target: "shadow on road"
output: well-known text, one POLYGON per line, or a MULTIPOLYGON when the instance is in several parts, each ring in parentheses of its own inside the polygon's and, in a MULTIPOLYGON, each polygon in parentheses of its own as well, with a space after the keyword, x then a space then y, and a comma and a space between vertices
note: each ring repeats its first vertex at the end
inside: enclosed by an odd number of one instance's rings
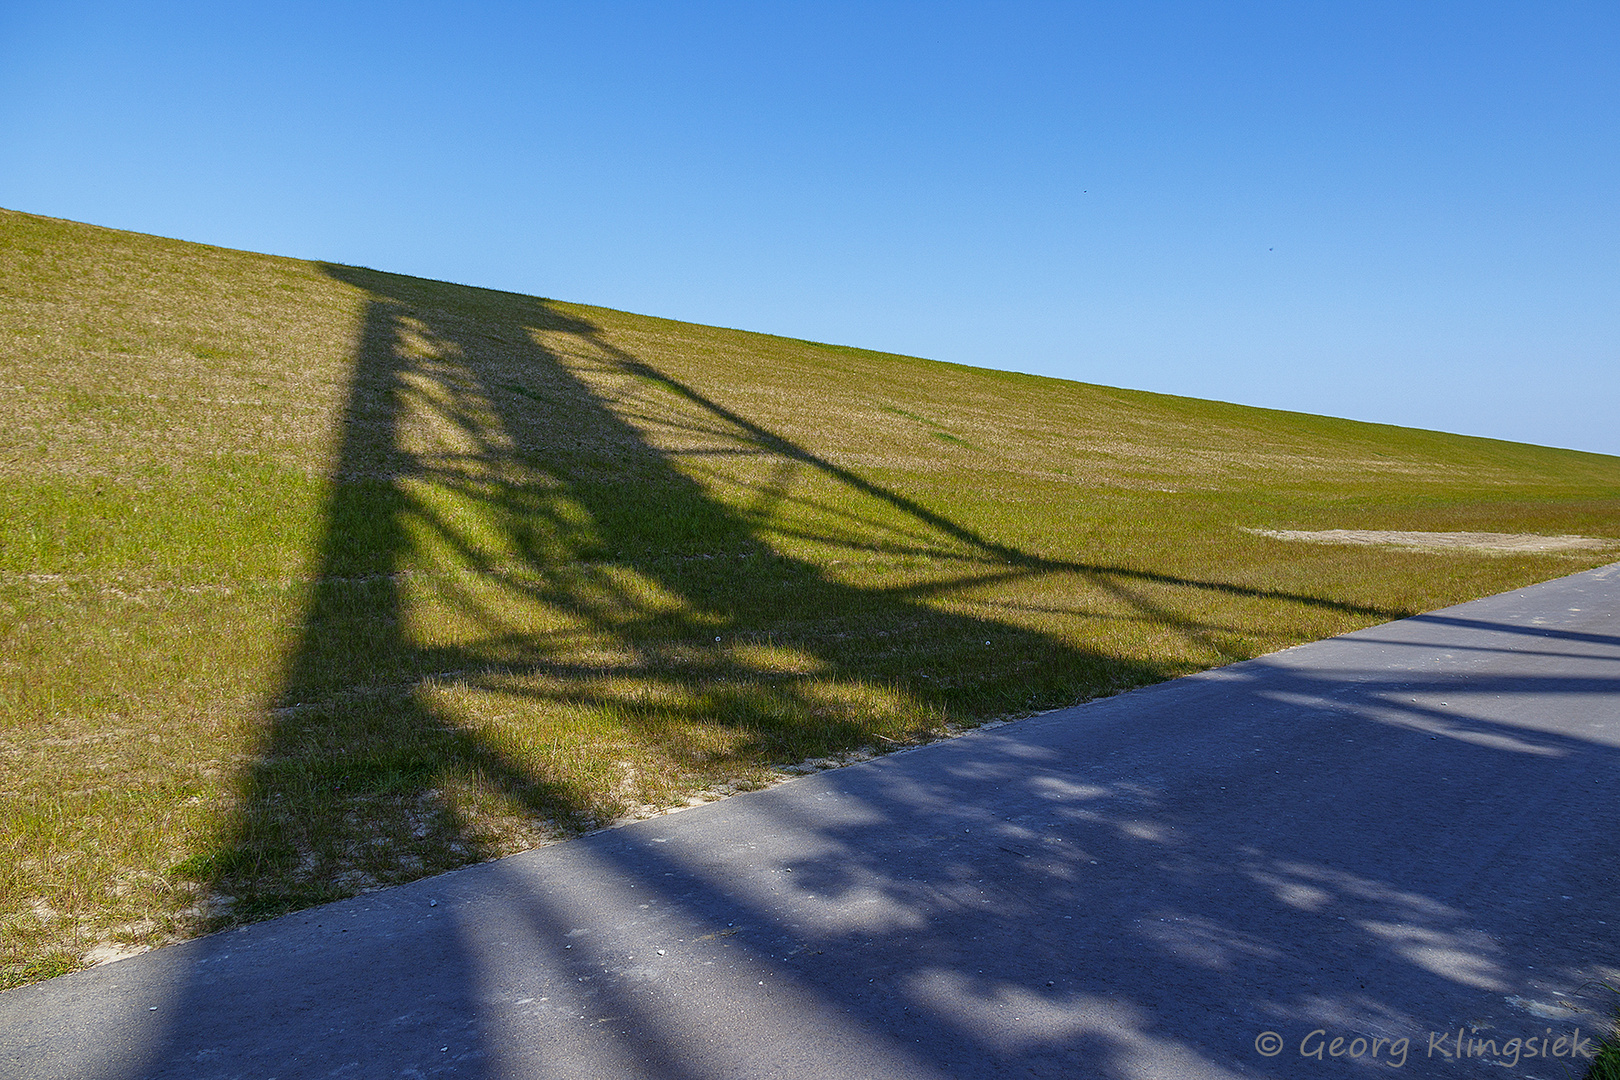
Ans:
MULTIPOLYGON (((713 992, 768 1017, 774 1007, 747 979, 767 970, 799 1014, 834 1026, 851 1061, 915 1075, 1264 1075, 1253 1036, 1278 1025, 1377 1024, 1392 1030, 1453 1022, 1471 995, 1528 994, 1527 960, 1553 981, 1571 974, 1488 891, 1588 889, 1577 868, 1612 856, 1585 833, 1549 834, 1526 796, 1591 778, 1583 797, 1614 791, 1615 745, 1433 705, 1435 693, 1615 700, 1620 677, 1358 677, 1349 695, 1340 682, 1259 662, 1213 688, 1209 715, 1141 713, 1175 735, 1148 740, 1107 720, 1138 697, 1093 704, 1084 725, 1029 721, 1029 739, 978 738, 816 781, 834 798, 823 812, 783 788, 729 804, 747 827, 720 849, 654 844, 646 828, 604 834, 454 879, 512 888, 498 927, 440 918, 344 953, 355 987, 399 985, 402 995, 304 1002, 302 987, 331 987, 333 954, 291 957, 271 974, 290 1012, 269 1012, 265 1030, 309 1026, 302 1076, 344 1045, 370 1048, 354 1075, 509 1075, 545 1065, 522 1057, 513 1034, 550 1024, 626 1074, 675 1079, 732 1074, 755 1052, 702 1015, 702 990, 678 1001, 622 955, 570 934, 615 912, 525 867, 568 866, 641 886, 635 902, 722 938, 682 948, 717 971, 713 992), (491 991, 514 956, 533 968, 581 973, 565 1013, 491 991), (1515 843, 1527 851, 1524 881, 1497 884, 1469 874, 1515 843), (1463 851, 1437 858, 1459 823, 1489 828, 1463 851), (749 844, 776 858, 768 888, 749 844)), ((307 617, 232 833, 204 869, 233 914, 269 914, 480 859, 512 846, 497 822, 523 816, 554 828, 585 827, 603 814, 568 738, 667 747, 673 774, 688 760, 803 753, 872 742, 895 716, 977 716, 1159 680, 1170 672, 1075 648, 1042 634, 928 604, 945 587, 1058 573, 1087 575, 1149 616, 1177 623, 1133 589, 1141 580, 1243 592, 1235 586, 1041 559, 995 541, 779 436, 605 341, 594 327, 541 301, 332 266, 327 272, 370 293, 307 617), (822 499, 803 520, 850 523, 815 539, 956 562, 957 579, 856 587, 766 541, 802 498, 822 499), (540 749, 483 718, 540 708, 574 720, 540 749), (953 643, 938 671, 917 671, 923 641, 953 643)), ((147 1059, 104 1075, 206 1075, 208 1046, 255 1037, 220 1020, 222 986, 205 966, 230 950, 229 935, 196 945, 197 968, 177 993, 166 1043, 147 1059)), ((1559 641, 1613 658, 1614 638, 1574 634, 1559 641)), ((1430 617, 1437 633, 1501 629, 1430 617)))

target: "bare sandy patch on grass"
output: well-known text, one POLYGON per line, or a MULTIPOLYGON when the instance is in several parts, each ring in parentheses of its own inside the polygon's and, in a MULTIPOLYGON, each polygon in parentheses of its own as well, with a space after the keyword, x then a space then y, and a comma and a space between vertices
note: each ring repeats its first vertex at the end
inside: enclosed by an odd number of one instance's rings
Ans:
POLYGON ((123 960, 139 955, 149 950, 151 946, 115 944, 99 944, 87 950, 82 959, 84 966, 98 966, 123 960))
POLYGON ((1466 532, 1436 532, 1338 529, 1310 531, 1244 528, 1245 532, 1280 540, 1321 544, 1384 546, 1429 551, 1484 552, 1514 554, 1593 551, 1620 547, 1620 539, 1565 535, 1552 536, 1523 533, 1466 532))

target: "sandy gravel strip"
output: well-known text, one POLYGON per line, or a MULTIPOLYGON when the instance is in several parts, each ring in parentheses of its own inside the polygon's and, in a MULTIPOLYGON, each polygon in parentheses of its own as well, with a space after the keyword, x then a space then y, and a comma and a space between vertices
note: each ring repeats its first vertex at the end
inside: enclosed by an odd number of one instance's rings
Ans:
POLYGON ((1244 528, 1245 532, 1279 540, 1323 544, 1386 546, 1427 551, 1492 552, 1509 554, 1594 551, 1620 547, 1620 539, 1571 535, 1548 536, 1536 534, 1480 532, 1431 532, 1339 529, 1311 531, 1244 528))

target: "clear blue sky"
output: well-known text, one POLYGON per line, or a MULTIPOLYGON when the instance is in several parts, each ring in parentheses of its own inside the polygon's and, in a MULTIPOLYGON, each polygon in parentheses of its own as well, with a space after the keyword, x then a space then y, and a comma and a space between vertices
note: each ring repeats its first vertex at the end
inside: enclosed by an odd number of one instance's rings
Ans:
POLYGON ((0 0, 0 206, 252 250, 352 263, 685 319, 1118 385, 1620 453, 1620 5, 1545 2, 965 4, 812 5, 622 4, 131 5, 0 0))

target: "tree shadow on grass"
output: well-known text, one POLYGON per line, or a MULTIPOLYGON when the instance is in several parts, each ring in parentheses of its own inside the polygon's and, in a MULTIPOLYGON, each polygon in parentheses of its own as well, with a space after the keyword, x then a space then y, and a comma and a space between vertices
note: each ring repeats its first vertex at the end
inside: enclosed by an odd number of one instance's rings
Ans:
POLYGON ((790 441, 608 342, 595 326, 543 300, 330 265, 328 274, 368 294, 306 612, 229 837, 187 867, 213 886, 216 925, 272 914, 510 852, 721 781, 757 782, 760 766, 910 740, 951 723, 1060 705, 1182 673, 1175 665, 1123 659, 1008 622, 962 614, 933 602, 950 591, 1077 573, 1138 616, 1209 645, 1209 628, 1154 602, 1140 586, 1166 584, 1318 604, 1382 618, 1394 613, 1148 572, 1051 560, 1018 550, 790 441), (923 578, 866 584, 835 577, 831 567, 784 553, 773 537, 806 536, 823 545, 927 561, 936 568, 923 578))
POLYGON ((1616 798, 1616 649, 1607 634, 1569 634, 1528 650, 1500 605, 1465 628, 1415 620, 1023 724, 1015 729, 840 771, 694 813, 651 822, 173 950, 184 996, 152 1007, 153 994, 121 996, 131 1031, 151 1007, 169 1027, 140 1069, 95 1075, 630 1076, 675 1080, 717 1076, 1253 1076, 1304 1075, 1312 1038, 1360 1040, 1352 1061, 1449 1076, 1461 1024, 1493 1066, 1506 1066, 1528 1036, 1564 1059, 1525 1075, 1571 1075, 1574 1029, 1591 1026, 1595 975, 1620 942, 1603 918, 1615 887, 1610 834, 1568 824, 1616 798), (1498 652, 1503 664, 1484 670, 1457 645, 1498 652), (1288 1056, 1279 1064, 1262 1040, 1269 1031, 1288 1056))
MULTIPOLYGON (((139 969, 179 982, 154 1037, 144 996, 112 1045, 144 1054, 96 1075, 603 1075, 686 1077, 790 1071, 775 1053, 795 1036, 808 1075, 822 1052, 903 1075, 1256 1075, 1255 1033, 1328 1027, 1382 1034, 1474 1016, 1481 996, 1540 993, 1524 961, 1547 966, 1537 933, 1514 934, 1519 907, 1461 891, 1447 812, 1463 807, 1465 834, 1523 841, 1547 808, 1525 792, 1558 792, 1570 777, 1613 777, 1613 746, 1421 703, 1432 695, 1612 698, 1610 675, 1482 681, 1468 672, 1389 671, 1372 655, 1346 678, 1268 660, 1023 727, 1015 738, 967 740, 681 816, 176 949, 139 969), (1492 777, 1457 801, 1446 777, 1492 777), (1160 729, 1150 738, 1108 716, 1144 718, 1160 729)), ((669 771, 669 792, 725 769, 900 738, 942 721, 1078 699, 1176 673, 931 602, 968 582, 1001 586, 1050 574, 1077 574, 1144 620, 1191 639, 1215 629, 1154 598, 1159 584, 1389 615, 1310 597, 1041 558, 1006 545, 785 439, 605 341, 597 329, 543 301, 331 267, 369 295, 306 614, 230 836, 196 867, 244 920, 475 861, 541 836, 591 826, 669 771), (863 584, 772 542, 785 534, 848 550, 931 559, 928 575, 863 584)), ((1586 835, 1538 844, 1537 878, 1516 897, 1569 892, 1608 849, 1586 835)), ((1558 649, 1613 644, 1565 634, 1558 649)), ((1383 647, 1366 635, 1342 649, 1383 647)))

